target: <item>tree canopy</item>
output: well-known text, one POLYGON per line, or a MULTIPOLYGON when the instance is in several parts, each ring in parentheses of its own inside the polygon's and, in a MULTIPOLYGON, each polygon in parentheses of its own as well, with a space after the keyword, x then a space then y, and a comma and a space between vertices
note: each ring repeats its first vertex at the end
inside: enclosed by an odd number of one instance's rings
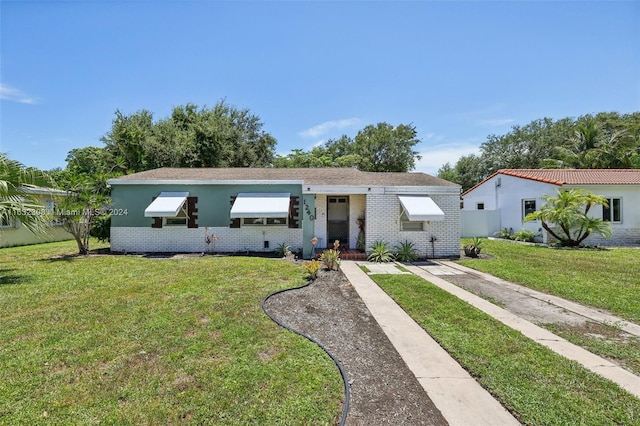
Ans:
POLYGON ((294 150, 286 156, 277 157, 274 161, 274 167, 356 167, 364 171, 387 172, 405 172, 415 168, 415 161, 421 159, 414 147, 421 141, 417 137, 417 132, 414 126, 402 124, 395 126, 382 122, 375 125, 369 125, 359 131, 354 138, 344 135, 337 139, 330 139, 322 145, 305 152, 299 149, 294 150))
POLYGON ((259 118, 247 109, 238 109, 221 101, 211 108, 199 108, 193 104, 175 107, 170 117, 155 122, 152 113, 145 109, 129 115, 116 111, 111 130, 101 138, 105 148, 88 147, 70 151, 67 165, 85 171, 97 167, 102 173, 117 170, 136 172, 161 167, 264 167, 272 164, 276 142, 275 138, 261 129, 263 125, 259 118))
POLYGON ((556 120, 546 118, 535 120, 524 126, 515 125, 506 135, 489 135, 486 140, 480 147, 481 154, 475 158, 463 157, 454 165, 445 165, 438 172, 438 176, 461 184, 465 191, 486 177, 502 168, 640 168, 640 112, 625 114, 610 112, 556 120))

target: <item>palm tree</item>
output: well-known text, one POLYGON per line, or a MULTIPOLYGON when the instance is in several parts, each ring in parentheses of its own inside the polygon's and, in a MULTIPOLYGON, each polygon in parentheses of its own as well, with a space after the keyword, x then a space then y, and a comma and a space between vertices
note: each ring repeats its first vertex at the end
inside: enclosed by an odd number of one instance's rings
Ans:
POLYGON ((588 212, 593 205, 607 205, 607 198, 591 193, 585 193, 577 188, 566 191, 558 191, 557 196, 544 196, 546 202, 539 210, 529 214, 525 217, 525 221, 540 220, 543 228, 563 246, 573 247, 578 246, 592 233, 599 233, 605 237, 611 236, 611 224, 598 218, 588 216, 588 212))
POLYGON ((52 187, 52 181, 42 172, 35 169, 27 168, 18 161, 9 159, 6 154, 0 152, 0 219, 4 224, 17 220, 33 233, 43 232, 49 224, 51 219, 33 191, 39 187, 52 187))

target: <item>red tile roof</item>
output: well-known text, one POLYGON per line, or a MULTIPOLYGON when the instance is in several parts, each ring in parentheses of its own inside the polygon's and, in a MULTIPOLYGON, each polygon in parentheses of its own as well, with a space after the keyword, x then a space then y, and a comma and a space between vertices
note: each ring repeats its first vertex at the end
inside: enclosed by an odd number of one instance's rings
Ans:
POLYGON ((640 169, 501 169, 473 187, 463 193, 464 195, 470 192, 487 180, 499 174, 548 183, 561 186, 564 185, 640 185, 640 169))

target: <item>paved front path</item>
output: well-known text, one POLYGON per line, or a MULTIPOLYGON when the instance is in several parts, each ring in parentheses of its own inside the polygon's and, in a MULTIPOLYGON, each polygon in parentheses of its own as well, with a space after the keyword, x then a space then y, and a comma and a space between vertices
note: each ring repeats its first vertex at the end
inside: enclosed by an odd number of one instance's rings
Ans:
MULTIPOLYGON (((341 268, 393 345, 447 421, 452 425, 519 425, 518 421, 497 401, 483 388, 403 310, 361 270, 355 261, 342 261, 341 268)), ((395 265, 389 264, 389 272, 398 273, 393 270, 395 265)))

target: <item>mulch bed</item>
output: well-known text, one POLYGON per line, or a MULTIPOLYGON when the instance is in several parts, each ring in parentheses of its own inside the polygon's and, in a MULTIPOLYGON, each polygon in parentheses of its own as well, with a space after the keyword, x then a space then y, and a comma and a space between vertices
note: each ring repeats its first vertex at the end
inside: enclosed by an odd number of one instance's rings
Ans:
MULTIPOLYGON (((307 287, 278 294, 266 301, 265 307, 273 317, 292 328, 310 336, 322 344, 341 362, 351 385, 351 404, 346 425, 446 425, 447 423, 395 349, 345 276, 340 271, 321 271, 317 280, 307 287)), ((342 412, 335 416, 340 419, 342 412)))

